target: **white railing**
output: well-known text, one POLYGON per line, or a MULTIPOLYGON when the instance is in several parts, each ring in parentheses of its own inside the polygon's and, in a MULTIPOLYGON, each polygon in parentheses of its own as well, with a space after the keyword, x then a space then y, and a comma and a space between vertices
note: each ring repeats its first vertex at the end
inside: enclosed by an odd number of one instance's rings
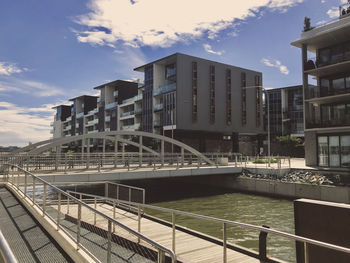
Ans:
MULTIPOLYGON (((125 231, 131 236, 129 241, 134 243, 136 247, 141 240, 150 246, 155 248, 157 253, 157 258, 153 259, 160 263, 166 262, 165 255, 168 255, 173 263, 176 263, 176 256, 174 252, 125 225, 113 218, 99 211, 86 203, 82 201, 82 195, 77 198, 40 178, 35 175, 16 165, 6 164, 7 168, 5 172, 6 182, 15 188, 31 201, 32 205, 36 207, 42 212, 42 216, 55 223, 57 230, 62 230, 75 244, 77 250, 82 249, 92 257, 97 262, 105 261, 108 263, 112 263, 112 250, 115 254, 116 249, 119 245, 113 241, 118 237, 113 232, 125 231), (88 250, 83 244, 84 240, 88 239, 87 235, 82 235, 82 230, 87 231, 93 235, 99 235, 103 242, 98 244, 99 250, 88 250), (84 213, 93 213, 95 220, 94 226, 84 222, 84 213), (48 192, 51 198, 48 201, 48 192), (106 235, 101 233, 106 231, 106 235), (135 237, 135 241, 130 240, 135 237), (114 229, 118 227, 118 231, 114 229), (105 224, 100 223, 105 221, 105 224)), ((145 256, 141 250, 136 248, 135 253, 139 253, 141 256, 145 256)), ((144 252, 148 254, 146 248, 142 247, 144 252)), ((95 243, 99 241, 93 240, 95 243)))
POLYGON ((105 110, 111 109, 117 107, 118 106, 118 102, 115 102, 108 104, 105 106, 105 110))

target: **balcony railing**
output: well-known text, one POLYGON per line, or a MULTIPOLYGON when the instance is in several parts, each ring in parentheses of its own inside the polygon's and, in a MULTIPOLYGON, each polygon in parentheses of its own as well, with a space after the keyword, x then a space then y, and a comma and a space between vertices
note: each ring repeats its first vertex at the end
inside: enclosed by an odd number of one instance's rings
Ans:
POLYGON ((91 130, 86 132, 89 134, 94 133, 96 133, 98 132, 98 130, 91 130))
POLYGON ((82 113, 78 113, 76 116, 77 120, 79 118, 82 118, 84 116, 84 112, 80 112, 82 113))
POLYGON ((71 121, 72 119, 71 115, 70 117, 66 118, 66 121, 71 121))
POLYGON ((141 114, 142 112, 142 108, 137 108, 135 111, 136 116, 137 114, 141 114))
POLYGON ((71 130, 71 125, 68 125, 62 129, 65 131, 68 130, 71 130))
POLYGON ((304 70, 306 71, 324 67, 327 66, 332 65, 343 62, 350 61, 350 56, 349 52, 345 52, 344 50, 344 54, 339 54, 341 55, 336 56, 336 58, 332 59, 331 58, 327 61, 323 61, 319 59, 314 57, 312 58, 308 58, 307 62, 304 65, 304 70))
POLYGON ((89 126, 94 125, 98 123, 98 119, 93 119, 95 120, 88 121, 86 126, 89 126))
POLYGON ((134 102, 135 101, 137 96, 134 96, 134 97, 127 99, 123 100, 122 103, 122 104, 131 103, 129 102, 134 102))
POLYGON ((165 85, 161 86, 157 89, 154 90, 154 96, 155 96, 166 93, 176 90, 176 83, 172 83, 165 85))
POLYGON ((136 96, 135 97, 135 101, 137 101, 142 100, 143 96, 143 94, 141 93, 136 96))
POLYGON ((105 118, 105 122, 110 122, 111 118, 111 116, 106 116, 105 118))
POLYGON ((163 103, 158 104, 154 105, 154 111, 158 111, 163 109, 163 103))
POLYGON ((155 120, 154 122, 154 126, 161 126, 161 120, 155 120))
POLYGON ((125 112, 121 114, 121 118, 122 117, 130 116, 135 114, 134 111, 127 111, 129 112, 125 112))
POLYGON ((341 119, 337 119, 325 121, 317 120, 319 121, 307 121, 306 123, 306 127, 307 129, 318 128, 328 128, 339 127, 350 126, 350 115, 348 114, 347 114, 341 119))
POLYGON ((110 131, 110 128, 105 128, 106 133, 108 131, 110 131))
POLYGON ((329 89, 326 87, 310 87, 306 89, 305 94, 305 99, 310 99, 323 97, 339 95, 345 94, 349 94, 350 92, 350 88, 340 89, 329 89))
POLYGON ((114 108, 118 106, 118 102, 112 102, 114 103, 107 104, 105 107, 106 111, 107 110, 114 108))
POLYGON ((134 124, 132 125, 127 125, 121 126, 121 130, 135 130, 135 125, 134 124))

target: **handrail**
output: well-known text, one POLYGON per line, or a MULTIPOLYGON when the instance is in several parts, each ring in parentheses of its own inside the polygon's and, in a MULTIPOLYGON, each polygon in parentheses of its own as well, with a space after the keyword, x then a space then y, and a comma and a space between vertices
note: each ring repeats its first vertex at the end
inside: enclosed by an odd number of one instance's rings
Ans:
POLYGON ((11 249, 1 231, 0 229, 0 256, 1 254, 0 260, 1 262, 10 263, 16 263, 18 262, 11 249))
MULTIPOLYGON (((212 221, 222 223, 238 226, 244 227, 256 230, 263 232, 270 233, 274 234, 305 243, 307 243, 327 248, 350 254, 350 248, 340 246, 325 242, 319 241, 312 239, 276 230, 272 228, 268 228, 260 226, 222 219, 209 216, 201 215, 189 212, 182 211, 174 209, 159 207, 151 205, 132 202, 124 201, 119 199, 118 202, 134 206, 152 209, 181 215, 186 216, 203 219, 208 221, 212 221)), ((103 199, 109 200, 113 200, 113 198, 106 198, 101 196, 90 194, 82 193, 80 192, 68 191, 75 194, 81 194, 87 196, 103 199)))
MULTIPOLYGON (((121 223, 109 216, 96 209, 93 208, 84 202, 73 196, 53 185, 47 182, 41 178, 28 171, 25 170, 17 165, 7 163, 3 165, 7 165, 10 169, 10 167, 15 167, 20 170, 27 174, 31 175, 31 176, 45 184, 51 187, 56 191, 73 200, 78 204, 87 208, 97 214, 101 216, 122 228, 130 233, 134 235, 155 247, 159 250, 165 252, 171 257, 172 261, 172 262, 176 262, 176 257, 175 253, 171 250, 156 242, 152 240, 138 232, 121 223)), ((17 187, 14 183, 11 184, 17 187)), ((17 188, 21 191, 19 187, 17 188)))

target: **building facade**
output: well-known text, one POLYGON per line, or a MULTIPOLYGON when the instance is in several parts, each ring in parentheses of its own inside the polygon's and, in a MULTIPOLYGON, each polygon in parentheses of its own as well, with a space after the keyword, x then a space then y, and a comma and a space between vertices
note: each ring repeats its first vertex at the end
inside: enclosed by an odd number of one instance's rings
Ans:
POLYGON ((306 164, 313 166, 350 168, 350 16, 345 12, 341 12, 338 20, 302 33, 301 38, 291 44, 302 49, 302 59, 305 119, 305 144, 306 164), (308 85, 310 78, 315 78, 317 81, 317 87, 311 87, 308 85), (314 54, 315 58, 309 58, 310 53, 314 54))
MULTIPOLYGON (((265 90, 267 98, 264 100, 269 100, 269 104, 270 132, 272 138, 280 136, 304 137, 304 130, 303 107, 303 88, 302 84, 297 86, 292 86, 280 88, 273 89, 269 89, 265 90)), ((265 114, 265 126, 267 131, 267 114, 265 114)), ((265 103, 265 113, 268 110, 267 103, 265 103)))
MULTIPOLYGON (((144 72, 144 84, 118 80, 94 88, 100 91, 100 97, 84 96, 72 99, 73 103, 70 116, 65 116, 61 122, 62 129, 61 136, 66 136, 116 130, 138 130, 160 134, 177 139, 203 152, 240 152, 248 154, 256 154, 262 146, 264 133, 262 95, 262 73, 203 59, 178 53, 169 56, 139 67, 134 70, 144 72)), ((59 132, 54 132, 54 137, 58 136, 59 132)), ((54 128, 59 125, 55 120, 54 128)))
POLYGON ((219 151, 243 152, 247 154, 255 154, 262 145, 263 128, 262 83, 262 73, 183 54, 176 53, 166 57, 139 67, 134 70, 144 73, 144 81, 142 107, 142 117, 141 130, 158 133, 175 138, 203 152, 215 152, 219 151))

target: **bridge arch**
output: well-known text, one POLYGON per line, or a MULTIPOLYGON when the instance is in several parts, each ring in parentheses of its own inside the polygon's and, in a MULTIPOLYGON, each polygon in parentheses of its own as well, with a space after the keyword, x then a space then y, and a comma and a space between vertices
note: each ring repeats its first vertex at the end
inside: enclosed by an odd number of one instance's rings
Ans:
MULTIPOLYGON (((28 146, 21 149, 20 152, 29 151, 28 154, 39 154, 45 152, 49 150, 69 143, 78 141, 82 141, 82 147, 84 151, 86 140, 91 139, 103 139, 105 144, 105 140, 109 140, 117 142, 121 142, 138 147, 141 154, 142 154, 143 150, 155 154, 160 155, 163 163, 164 159, 164 144, 169 143, 179 147, 181 150, 181 154, 183 158, 185 150, 192 154, 196 156, 201 160, 211 165, 215 165, 215 163, 193 148, 181 142, 171 138, 162 135, 140 131, 109 131, 107 132, 102 132, 80 135, 48 140, 36 143, 28 146), (161 152, 159 153, 151 149, 143 144, 143 138, 150 138, 158 140, 161 142, 161 152), (123 136, 136 136, 139 138, 139 142, 134 142, 130 140, 124 139, 123 136)), ((89 153, 90 147, 89 142, 86 146, 89 153)))

